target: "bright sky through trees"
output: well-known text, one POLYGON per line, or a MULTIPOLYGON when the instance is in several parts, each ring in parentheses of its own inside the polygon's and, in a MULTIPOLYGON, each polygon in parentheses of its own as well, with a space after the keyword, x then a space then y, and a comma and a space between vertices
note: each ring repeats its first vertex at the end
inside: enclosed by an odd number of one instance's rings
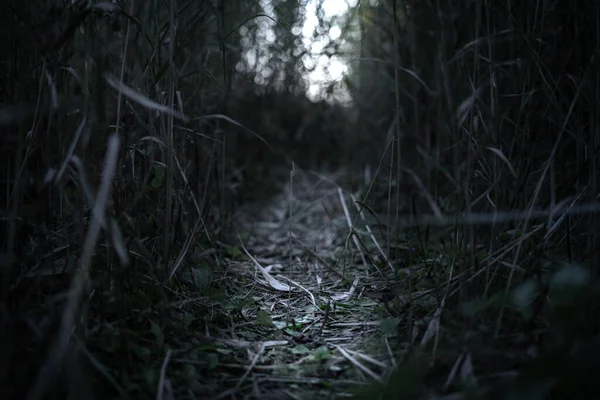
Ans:
MULTIPOLYGON (((318 24, 318 20, 316 12, 317 0, 309 0, 306 10, 306 16, 304 25, 302 29, 303 40, 303 44, 309 49, 312 56, 307 62, 312 62, 316 64, 315 69, 306 78, 308 82, 308 95, 312 98, 318 98, 323 86, 329 83, 340 80, 348 70, 346 63, 337 56, 328 57, 320 54, 326 44, 324 38, 319 38, 313 40, 312 35, 314 30, 318 24)), ((357 0, 324 0, 322 5, 325 16, 328 20, 332 18, 343 14, 356 5, 357 0)), ((334 25, 330 29, 328 35, 330 40, 337 40, 341 34, 341 30, 338 26, 334 25)))
MULTIPOLYGON (((335 23, 335 18, 342 16, 352 7, 356 6, 358 0, 321 0, 321 7, 324 21, 329 25, 328 31, 313 35, 318 28, 319 22, 317 11, 319 0, 307 0, 304 12, 304 21, 302 25, 292 26, 292 34, 302 36, 302 45, 308 52, 300 59, 305 68, 311 71, 304 76, 307 87, 307 96, 315 101, 323 98, 325 88, 330 84, 341 81, 348 70, 346 62, 339 56, 335 54, 328 56, 324 51, 327 46, 340 39, 342 32, 341 28, 335 23)), ((266 84, 271 76, 282 72, 273 70, 269 65, 269 61, 272 55, 268 48, 278 40, 273 29, 276 17, 270 0, 261 0, 260 4, 264 13, 274 18, 261 18, 257 19, 258 29, 255 42, 242 36, 241 43, 244 48, 244 65, 240 63, 239 68, 249 68, 257 72, 254 79, 256 84, 261 85, 266 84)), ((342 85, 336 88, 336 100, 345 102, 350 100, 348 92, 342 85)), ((246 27, 240 27, 240 33, 244 36, 248 31, 246 27)), ((298 48, 293 51, 295 56, 299 56, 301 50, 298 48)), ((286 54, 278 55, 285 63, 286 54)))

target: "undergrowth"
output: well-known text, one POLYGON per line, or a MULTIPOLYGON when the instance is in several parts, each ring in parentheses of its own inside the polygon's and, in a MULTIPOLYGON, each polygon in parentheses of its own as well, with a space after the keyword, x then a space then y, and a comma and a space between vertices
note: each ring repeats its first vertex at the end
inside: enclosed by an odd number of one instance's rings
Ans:
POLYGON ((1 197, 0 250, 0 394, 4 398, 302 398, 362 396, 366 398, 559 398, 599 394, 592 381, 600 359, 598 335, 599 195, 599 7, 594 2, 564 1, 515 2, 473 1, 434 2, 408 1, 362 2, 333 17, 325 15, 325 2, 318 2, 313 38, 321 38, 319 55, 304 42, 299 25, 310 8, 305 2, 276 1, 257 4, 216 1, 11 1, 0 5, 2 44, 0 110, 1 197), (310 57, 345 60, 346 74, 308 100, 310 57))

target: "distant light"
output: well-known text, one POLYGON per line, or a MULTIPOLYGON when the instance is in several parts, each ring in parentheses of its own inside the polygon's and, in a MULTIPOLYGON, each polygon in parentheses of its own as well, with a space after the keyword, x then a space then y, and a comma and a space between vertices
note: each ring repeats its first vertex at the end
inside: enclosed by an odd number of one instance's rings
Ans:
MULTIPOLYGON (((335 56, 330 57, 320 54, 324 50, 327 40, 321 37, 314 39, 313 34, 318 25, 318 19, 316 13, 316 0, 309 0, 305 8, 305 19, 302 27, 303 43, 310 51, 303 59, 304 67, 312 71, 305 76, 308 85, 307 96, 313 100, 321 100, 324 95, 324 91, 325 87, 337 81, 340 81, 348 71, 348 67, 344 61, 339 57, 335 56)), ((336 16, 342 15, 347 12, 350 7, 356 6, 358 0, 323 0, 321 5, 326 19, 330 19, 336 16)), ((328 37, 331 41, 340 39, 342 33, 339 26, 333 25, 327 33, 328 37)), ((340 92, 341 97, 348 97, 343 95, 340 92)))
POLYGON ((341 35, 341 30, 338 26, 334 26, 330 28, 329 33, 329 37, 333 40, 337 40, 341 35))

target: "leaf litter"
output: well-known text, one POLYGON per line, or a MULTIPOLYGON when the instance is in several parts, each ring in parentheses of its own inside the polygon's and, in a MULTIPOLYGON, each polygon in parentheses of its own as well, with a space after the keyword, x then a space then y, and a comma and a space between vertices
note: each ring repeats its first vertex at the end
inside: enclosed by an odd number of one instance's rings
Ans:
POLYGON ((221 391, 215 397, 247 396, 254 398, 275 393, 285 393, 293 388, 296 398, 347 398, 353 395, 356 388, 387 380, 394 368, 397 348, 389 344, 404 323, 399 314, 389 318, 390 307, 371 293, 383 292, 394 278, 395 273, 377 238, 377 229, 371 229, 349 204, 355 201, 355 194, 345 192, 335 183, 339 176, 316 176, 296 169, 293 183, 267 202, 243 205, 233 224, 237 229, 236 236, 241 250, 233 250, 237 257, 228 263, 228 283, 237 288, 235 298, 253 298, 238 313, 230 314, 230 325, 214 342, 233 351, 221 356, 220 366, 229 366, 221 391))

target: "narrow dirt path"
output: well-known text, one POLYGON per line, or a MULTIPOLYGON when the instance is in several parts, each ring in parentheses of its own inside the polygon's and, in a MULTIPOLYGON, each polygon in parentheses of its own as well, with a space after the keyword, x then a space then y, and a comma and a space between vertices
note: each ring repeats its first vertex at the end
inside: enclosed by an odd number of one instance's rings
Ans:
MULTIPOLYGON (((349 398, 356 388, 384 379, 393 367, 392 352, 385 333, 394 334, 394 321, 385 326, 386 310, 374 295, 384 287, 390 269, 385 267, 380 250, 383 244, 367 231, 368 243, 348 237, 349 223, 357 213, 353 200, 335 182, 336 176, 319 176, 297 171, 292 182, 287 184, 283 192, 266 202, 245 205, 237 215, 236 222, 240 243, 236 260, 229 263, 228 279, 237 289, 236 298, 244 304, 232 318, 229 335, 232 339, 219 342, 222 346, 243 351, 235 351, 238 375, 227 380, 231 388, 221 393, 220 398, 278 399, 349 398)), ((233 352, 226 358, 234 358, 233 352)))

